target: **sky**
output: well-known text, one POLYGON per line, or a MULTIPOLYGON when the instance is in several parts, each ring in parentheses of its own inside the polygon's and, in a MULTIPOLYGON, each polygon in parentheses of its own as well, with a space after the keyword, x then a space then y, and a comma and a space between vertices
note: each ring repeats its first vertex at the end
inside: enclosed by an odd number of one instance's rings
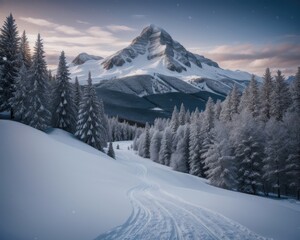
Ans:
POLYGON ((55 68, 60 53, 63 49, 70 61, 81 52, 86 52, 90 54, 106 57, 129 45, 134 38, 139 35, 143 28, 150 24, 154 24, 164 29, 171 35, 173 39, 181 43, 189 51, 203 55, 219 63, 222 68, 236 70, 243 70, 260 75, 264 73, 266 67, 270 67, 274 71, 278 69, 282 70, 286 76, 294 74, 300 64, 300 12, 300 0, 179 0, 175 1, 165 0, 70 0, 0 0, 0 26, 11 12, 14 17, 21 33, 25 29, 32 48, 39 32, 42 36, 47 57, 47 61, 50 68, 55 68))

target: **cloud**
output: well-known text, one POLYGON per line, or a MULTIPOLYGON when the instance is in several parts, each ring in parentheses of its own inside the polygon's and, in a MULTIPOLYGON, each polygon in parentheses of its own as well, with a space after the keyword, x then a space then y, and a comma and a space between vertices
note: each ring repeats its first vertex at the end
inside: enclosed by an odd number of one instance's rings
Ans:
POLYGON ((20 17, 21 20, 26 22, 40 26, 49 27, 54 27, 58 25, 54 23, 44 19, 35 18, 27 17, 20 17))
POLYGON ((109 25, 105 27, 111 31, 115 32, 122 31, 136 31, 136 29, 123 25, 109 25))
POLYGON ((267 67, 275 70, 279 69, 283 71, 287 75, 293 74, 297 71, 297 67, 300 63, 300 43, 293 43, 287 42, 285 43, 269 44, 267 45, 259 46, 251 44, 229 45, 225 45, 217 46, 209 50, 203 52, 199 49, 193 48, 194 51, 203 54, 204 56, 216 61, 224 68, 245 70, 255 74, 262 75, 267 67))
POLYGON ((135 19, 139 19, 146 18, 146 15, 140 14, 134 14, 130 16, 135 19))
POLYGON ((45 19, 34 18, 28 17, 20 17, 20 19, 26 22, 43 27, 45 27, 52 28, 52 32, 54 30, 65 34, 72 35, 82 35, 82 32, 81 32, 77 30, 73 27, 64 25, 60 25, 53 22, 49 21, 45 19))
POLYGON ((73 35, 82 35, 82 32, 81 32, 77 30, 73 27, 68 26, 64 25, 59 25, 61 26, 57 26, 55 29, 55 30, 66 34, 73 35))
POLYGON ((107 31, 100 27, 96 26, 93 26, 89 28, 85 31, 88 33, 93 36, 101 38, 108 38, 115 39, 115 38, 111 32, 107 31))
MULTIPOLYGON (((69 61, 70 61, 81 52, 85 52, 104 57, 111 55, 122 48, 127 46, 131 43, 115 36, 115 32, 120 31, 132 31, 133 29, 124 25, 111 25, 103 27, 97 26, 89 26, 80 31, 74 27, 65 25, 60 25, 45 19, 29 18, 22 17, 22 20, 31 24, 37 25, 43 27, 39 30, 41 34, 44 44, 48 66, 53 69, 57 66, 59 56, 61 51, 64 50, 69 61)), ((27 32, 27 36, 32 48, 34 45, 37 37, 34 33, 28 34, 27 32)))
POLYGON ((91 24, 89 22, 80 20, 76 20, 77 23, 86 25, 91 24))

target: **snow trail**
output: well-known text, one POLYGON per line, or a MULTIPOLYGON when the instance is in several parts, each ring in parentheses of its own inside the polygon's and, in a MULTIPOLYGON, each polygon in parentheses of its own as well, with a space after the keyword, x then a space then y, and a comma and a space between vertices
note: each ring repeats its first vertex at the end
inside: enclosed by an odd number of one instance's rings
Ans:
MULTIPOLYGON (((127 194, 132 206, 132 213, 125 223, 110 230, 97 237, 96 240, 123 239, 134 239, 138 240, 143 239, 170 239, 174 240, 187 239, 203 239, 207 240, 216 239, 266 239, 249 230, 245 227, 219 214, 189 203, 169 193, 160 187, 158 183, 152 181, 148 177, 148 169, 144 164, 131 161, 130 154, 122 154, 123 163, 130 166, 134 173, 140 180, 140 184, 130 189, 127 194)), ((136 154, 131 159, 137 159, 136 154)))

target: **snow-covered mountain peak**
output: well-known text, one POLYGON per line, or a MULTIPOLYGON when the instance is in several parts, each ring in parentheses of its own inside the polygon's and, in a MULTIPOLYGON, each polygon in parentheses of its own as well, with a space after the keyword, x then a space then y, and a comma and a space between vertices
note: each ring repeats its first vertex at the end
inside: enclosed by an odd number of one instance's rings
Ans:
POLYGON ((201 60, 205 63, 210 63, 216 67, 218 67, 217 63, 214 62, 201 56, 194 55, 194 54, 188 51, 178 42, 173 39, 170 34, 163 29, 152 24, 142 30, 141 34, 133 40, 131 44, 127 47, 119 51, 115 54, 107 58, 102 62, 103 68, 107 70, 111 69, 115 67, 120 67, 127 63, 131 63, 140 55, 146 55, 146 59, 150 61, 154 59, 157 63, 161 62, 164 67, 174 72, 178 72, 179 73, 188 71, 192 64, 196 65, 197 68, 202 68, 201 60))
POLYGON ((71 62, 75 65, 79 65, 83 64, 87 61, 92 60, 99 60, 103 59, 102 57, 98 56, 90 55, 84 52, 82 53, 81 53, 71 62))

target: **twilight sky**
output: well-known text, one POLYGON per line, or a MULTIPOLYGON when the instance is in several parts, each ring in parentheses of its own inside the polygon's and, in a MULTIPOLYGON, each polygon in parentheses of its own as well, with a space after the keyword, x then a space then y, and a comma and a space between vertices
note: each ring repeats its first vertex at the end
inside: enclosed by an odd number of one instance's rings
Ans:
POLYGON ((11 11, 16 19, 19 31, 26 30, 31 46, 33 46, 37 33, 41 33, 43 39, 49 67, 55 67, 58 61, 59 54, 63 49, 70 60, 81 52, 85 52, 105 57, 127 46, 133 38, 140 34, 143 28, 152 23, 163 28, 175 39, 190 51, 201 54, 218 62, 222 68, 238 69, 247 71, 261 75, 267 66, 274 70, 281 69, 287 76, 295 73, 300 63, 300 17, 299 13, 300 5, 300 0, 212 0, 158 0, 71 0, 0 0, 0 26, 11 11))

